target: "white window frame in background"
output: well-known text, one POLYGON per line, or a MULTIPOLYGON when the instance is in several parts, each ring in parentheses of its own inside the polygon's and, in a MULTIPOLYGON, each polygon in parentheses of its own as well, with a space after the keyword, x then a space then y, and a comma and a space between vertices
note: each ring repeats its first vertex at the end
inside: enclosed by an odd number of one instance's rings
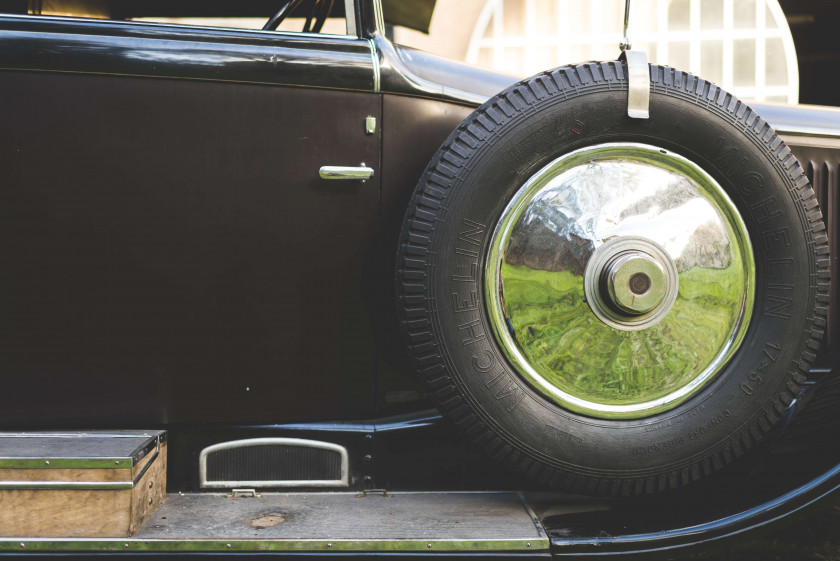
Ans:
MULTIPOLYGON (((689 71, 699 75, 702 63, 701 41, 721 41, 723 54, 722 80, 718 85, 742 98, 763 101, 770 97, 783 97, 787 103, 798 104, 799 86, 799 75, 795 48, 787 21, 777 0, 755 0, 755 25, 747 28, 736 28, 734 18, 736 0, 723 0, 723 28, 705 30, 701 28, 701 0, 689 0, 689 30, 658 32, 634 28, 631 13, 631 38, 636 45, 657 44, 655 62, 667 61, 671 42, 689 42, 689 71), (734 86, 734 42, 739 39, 755 39, 755 86, 734 86), (787 85, 767 86, 765 68, 767 39, 781 39, 782 43, 787 74, 787 85), (776 28, 767 27, 766 9, 776 23, 776 28)), ((614 23, 618 32, 604 32, 602 24, 603 7, 608 3, 624 5, 624 0, 556 0, 558 8, 554 35, 538 35, 537 30, 537 0, 524 0, 525 12, 525 33, 521 36, 507 37, 503 36, 504 22, 504 0, 487 0, 477 20, 471 36, 467 53, 467 62, 478 63, 480 49, 490 49, 493 69, 510 72, 517 70, 504 67, 504 48, 525 48, 525 60, 533 59, 538 49, 555 48, 561 64, 580 62, 572 59, 572 47, 576 45, 589 45, 592 49, 592 58, 598 60, 615 59, 618 54, 618 44, 621 38, 620 21, 614 23), (596 28, 587 30, 569 29, 568 4, 572 2, 588 2, 591 20, 596 28), (485 32, 492 19, 493 37, 485 38, 485 32)), ((669 0, 655 0, 657 25, 661 29, 667 29, 669 0)))

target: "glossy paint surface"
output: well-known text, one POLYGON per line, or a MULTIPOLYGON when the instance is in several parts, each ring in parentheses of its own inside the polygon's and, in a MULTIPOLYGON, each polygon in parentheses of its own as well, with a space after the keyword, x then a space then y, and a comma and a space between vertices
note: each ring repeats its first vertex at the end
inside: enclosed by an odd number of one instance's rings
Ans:
POLYGON ((374 82, 373 62, 369 42, 355 38, 339 36, 267 32, 49 17, 0 16, 0 69, 12 69, 103 74, 269 84, 367 91, 373 90, 374 82))
POLYGON ((404 351, 396 307, 395 280, 396 253, 399 234, 405 215, 405 211, 414 188, 435 151, 458 124, 472 112, 472 107, 405 95, 383 94, 382 167, 382 250, 380 256, 380 286, 375 314, 379 344, 377 382, 377 415, 388 416, 409 413, 431 407, 431 403, 413 374, 404 351))
POLYGON ((507 75, 481 69, 462 63, 446 59, 417 50, 393 44, 381 36, 375 36, 374 41, 380 60, 383 91, 407 95, 428 97, 472 105, 478 105, 488 98, 515 82, 517 78, 507 75))
MULTIPOLYGON (((0 18, 0 60, 5 134, 1 143, 5 182, 17 188, 5 191, 7 284, 4 353, 0 365, 6 427, 135 426, 151 423, 246 422, 373 417, 376 356, 398 354, 392 308, 393 248, 407 197, 433 151, 469 112, 470 96, 454 99, 459 105, 414 96, 439 97, 442 89, 423 91, 402 80, 400 100, 382 119, 370 42, 360 39, 61 18, 9 16, 0 18), (361 165, 375 167, 374 179, 364 182, 326 182, 314 175, 321 165, 361 165), (387 170, 378 166, 381 133, 393 139, 387 170), (382 198, 386 232, 379 238, 379 184, 388 179, 382 198), (372 135, 363 134, 362 122, 371 115, 380 123, 372 135)), ((389 361, 379 365, 392 388, 379 394, 384 411, 427 404, 405 370, 389 361)), ((362 3, 359 15, 373 16, 372 4, 362 3)))
POLYGON ((337 182, 320 179, 318 171, 323 164, 379 166, 379 136, 364 133, 365 116, 379 117, 379 99, 375 94, 246 84, 43 72, 3 71, 0 75, 0 168, 3 174, 0 202, 0 254, 4 289, 0 295, 0 407, 4 427, 125 427, 178 423, 370 418, 374 413, 375 346, 364 296, 375 276, 379 180, 337 182))
MULTIPOLYGON (((430 405, 403 362, 393 302, 394 251, 407 200, 435 149, 477 104, 516 80, 390 45, 375 28, 372 0, 359 1, 360 25, 376 44, 382 95, 374 95, 376 73, 368 40, 106 22, 54 21, 47 18, 0 18, 0 205, 1 305, 0 420, 4 428, 150 426, 170 428, 172 490, 196 488, 196 455, 204 446, 229 439, 286 434, 343 443, 349 448, 354 488, 376 486, 400 489, 529 488, 530 483, 485 460, 479 449, 466 447, 450 425, 432 413, 384 423, 354 420, 421 411, 430 405), (317 183, 318 165, 357 165, 376 161, 374 182, 352 187, 317 183), (378 116, 375 136, 363 135, 364 117, 378 116)), ((571 520, 552 518, 556 550, 567 547, 563 536, 583 540, 567 551, 600 551, 605 518, 586 519, 578 509, 571 520)), ((805 121, 826 133, 840 128, 838 113, 772 106, 759 108, 781 132, 805 121)), ((825 472, 829 477, 803 495, 810 501, 833 480, 831 466, 805 460, 809 468, 797 482, 804 484, 825 472)), ((653 520, 629 509, 620 509, 614 521, 653 520)), ((694 509, 701 523, 734 512, 694 509)), ((786 455, 796 461, 817 441, 786 455)), ((637 532, 661 531, 662 519, 637 532)), ((822 202, 835 200, 832 182, 822 202)), ((780 495, 792 489, 768 489, 780 495)))

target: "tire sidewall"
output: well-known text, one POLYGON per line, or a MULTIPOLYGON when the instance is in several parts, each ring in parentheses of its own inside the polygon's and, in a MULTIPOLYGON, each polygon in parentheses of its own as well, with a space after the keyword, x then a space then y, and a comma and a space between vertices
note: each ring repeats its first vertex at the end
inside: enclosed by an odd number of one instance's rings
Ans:
POLYGON ((751 129, 738 125, 728 112, 673 91, 652 94, 650 119, 639 120, 626 117, 626 92, 582 92, 570 99, 546 99, 537 110, 518 112, 464 158, 463 171, 455 178, 444 203, 445 219, 432 235, 431 250, 436 260, 429 277, 431 315, 435 317, 437 341, 451 381, 476 414, 511 446, 552 467, 596 476, 629 477, 664 473, 716 458, 719 453, 735 455, 769 427, 785 404, 780 403, 804 344, 803 326, 814 302, 809 290, 811 263, 804 213, 791 194, 797 192, 792 178, 768 144, 751 129), (488 319, 483 276, 489 243, 502 211, 525 181, 554 159, 574 150, 608 142, 640 142, 673 151, 693 161, 713 177, 729 195, 746 224, 755 257, 755 305, 746 336, 732 359, 701 392, 672 410, 642 419, 621 421, 596 419, 569 412, 534 390, 506 361, 488 319))

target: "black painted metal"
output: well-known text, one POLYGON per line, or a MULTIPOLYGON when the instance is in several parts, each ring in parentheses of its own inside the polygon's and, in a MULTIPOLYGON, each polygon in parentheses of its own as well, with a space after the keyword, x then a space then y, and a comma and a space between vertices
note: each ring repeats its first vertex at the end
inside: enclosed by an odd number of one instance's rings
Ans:
POLYGON ((749 456, 746 461, 700 485, 666 495, 630 501, 576 498, 549 494, 532 494, 528 496, 551 538, 554 556, 586 557, 613 554, 646 556, 654 552, 668 552, 673 556, 700 546, 704 548, 724 540, 769 528, 771 524, 793 519, 807 508, 840 491, 840 451, 835 438, 840 425, 835 409, 840 393, 840 380, 828 376, 818 383, 808 386, 790 410, 796 414, 772 442, 749 456), (811 401, 806 408, 797 407, 804 401, 811 401))
POLYGON ((380 60, 383 92, 406 95, 426 97, 473 106, 477 106, 488 98, 517 81, 516 77, 480 69, 469 65, 450 60, 414 49, 395 45, 381 35, 375 34, 374 41, 380 60))
MULTIPOLYGON (((838 302, 838 279, 840 279, 840 264, 837 257, 840 244, 840 199, 840 150, 833 148, 801 146, 793 146, 793 151, 804 168, 815 191, 822 211, 829 243, 831 276, 834 281, 831 287, 830 298, 832 302, 838 302)), ((824 345, 820 359, 821 366, 829 366, 836 363, 840 350, 838 346, 838 337, 840 337, 840 315, 835 307, 829 307, 824 345)))
POLYGON ((3 428, 130 427, 161 426, 166 423, 241 422, 373 418, 376 352, 367 293, 375 286, 378 241, 379 177, 366 181, 325 181, 317 174, 321 165, 358 165, 363 162, 379 170, 379 135, 365 135, 365 116, 379 117, 380 97, 370 93, 183 80, 156 80, 84 74, 4 71, 0 75, 0 168, 3 174, 0 196, 0 256, 4 289, 0 295, 0 406, 3 428))
POLYGON ((234 30, 145 23, 30 16, 0 16, 0 69, 50 71, 267 84, 365 91, 372 91, 374 86, 373 61, 369 42, 358 38, 273 32, 234 30))
MULTIPOLYGON (((407 198, 435 149, 477 103, 515 80, 389 44, 376 24, 373 0, 357 2, 359 28, 376 43, 383 95, 374 95, 374 68, 369 42, 358 39, 55 18, 0 17, 0 262, 0 422, 3 428, 126 427, 151 425, 170 428, 170 490, 197 490, 197 454, 207 445, 240 438, 291 436, 336 442, 350 450, 351 488, 528 488, 530 484, 485 461, 479 450, 465 447, 449 425, 434 414, 417 413, 430 405, 402 363, 393 310, 393 252, 407 198), (378 172, 368 184, 330 184, 316 178, 320 164, 356 165, 364 161, 378 172), (404 414, 384 421, 314 423, 321 418, 369 419, 404 414), (377 116, 377 134, 366 136, 363 125, 366 115, 377 116)), ((554 536, 555 553, 580 555, 682 547, 725 536, 789 516, 840 486, 840 471, 830 414, 797 435, 807 416, 796 418, 772 448, 755 451, 749 471, 730 472, 704 487, 634 505, 590 500, 564 518, 549 510, 570 497, 531 495, 554 536)), ((802 127, 826 133, 840 129, 840 113, 796 107, 756 106, 779 129, 802 127)), ((836 178, 834 149, 797 149, 822 191, 821 172, 831 177, 822 196, 836 253, 836 178)), ((805 411, 830 412, 838 395, 823 389, 805 411)))
POLYGON ((385 94, 383 98, 382 176, 381 229, 383 244, 381 254, 378 303, 374 314, 379 352, 378 356, 377 415, 383 417, 411 413, 432 406, 416 379, 407 373, 412 372, 404 352, 396 308, 396 297, 394 292, 395 258, 398 237, 409 199, 418 180, 432 155, 455 127, 470 114, 472 108, 434 100, 408 96, 385 94))
POLYGON ((379 20, 377 6, 378 0, 356 0, 355 4, 357 12, 357 20, 361 35, 366 38, 372 38, 379 34, 384 34, 383 26, 384 22, 379 20))
POLYGON ((232 481, 308 481, 319 480, 340 481, 342 477, 341 468, 341 454, 337 451, 289 443, 271 444, 248 445, 216 450, 206 456, 207 482, 232 481))

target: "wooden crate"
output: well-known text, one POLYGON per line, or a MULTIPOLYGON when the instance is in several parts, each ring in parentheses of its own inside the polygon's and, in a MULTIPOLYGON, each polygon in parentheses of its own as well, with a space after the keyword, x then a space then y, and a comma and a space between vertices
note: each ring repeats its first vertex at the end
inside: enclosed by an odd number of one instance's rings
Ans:
POLYGON ((166 487, 166 431, 0 433, 0 537, 127 537, 132 535, 165 499, 166 487))

